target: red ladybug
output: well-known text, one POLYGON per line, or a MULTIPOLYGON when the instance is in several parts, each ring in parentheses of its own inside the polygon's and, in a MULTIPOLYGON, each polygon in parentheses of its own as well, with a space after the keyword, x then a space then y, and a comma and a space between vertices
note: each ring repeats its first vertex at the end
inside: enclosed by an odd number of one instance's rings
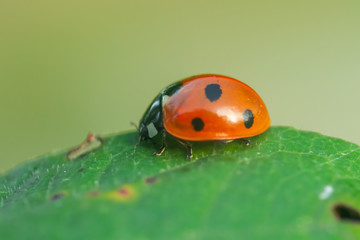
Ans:
POLYGON ((228 140, 240 139, 257 135, 262 133, 268 129, 270 125, 270 118, 266 106, 260 97, 254 90, 244 83, 232 78, 224 76, 212 74, 202 75, 194 76, 170 85, 161 91, 155 98, 148 108, 141 120, 139 130, 140 140, 151 139, 159 134, 163 134, 163 142, 161 148, 153 154, 157 155, 161 155, 166 146, 165 138, 167 132, 175 137, 188 148, 188 158, 192 158, 192 147, 189 141, 228 140))

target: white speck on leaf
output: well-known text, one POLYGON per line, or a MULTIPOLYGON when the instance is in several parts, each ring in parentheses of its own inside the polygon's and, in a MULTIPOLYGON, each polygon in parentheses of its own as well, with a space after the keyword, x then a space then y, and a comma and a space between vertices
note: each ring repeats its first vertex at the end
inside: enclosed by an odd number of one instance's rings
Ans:
POLYGON ((323 190, 319 195, 319 199, 324 200, 330 197, 331 195, 334 191, 333 187, 329 185, 326 185, 323 190))

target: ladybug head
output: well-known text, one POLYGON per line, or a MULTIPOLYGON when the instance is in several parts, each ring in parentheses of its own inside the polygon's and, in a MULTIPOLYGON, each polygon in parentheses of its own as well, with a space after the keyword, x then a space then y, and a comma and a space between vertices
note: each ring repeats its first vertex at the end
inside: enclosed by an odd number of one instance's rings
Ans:
POLYGON ((146 125, 143 123, 141 123, 138 132, 139 132, 140 140, 140 141, 148 139, 151 139, 158 135, 161 129, 158 129, 153 122, 150 122, 150 123, 146 125))
POLYGON ((162 103, 161 105, 162 98, 162 94, 159 94, 150 105, 140 121, 138 131, 140 137, 140 141, 148 139, 151 139, 158 135, 158 133, 162 131, 163 127, 162 112, 162 103))
POLYGON ((163 109, 163 106, 168 98, 174 94, 181 88, 182 82, 176 82, 160 92, 151 103, 140 121, 140 126, 138 130, 140 137, 140 141, 148 139, 152 139, 164 130, 163 123, 163 117, 162 113, 163 109))
POLYGON ((142 123, 141 124, 138 130, 139 134, 140 140, 141 141, 148 139, 149 139, 149 136, 147 127, 142 123))

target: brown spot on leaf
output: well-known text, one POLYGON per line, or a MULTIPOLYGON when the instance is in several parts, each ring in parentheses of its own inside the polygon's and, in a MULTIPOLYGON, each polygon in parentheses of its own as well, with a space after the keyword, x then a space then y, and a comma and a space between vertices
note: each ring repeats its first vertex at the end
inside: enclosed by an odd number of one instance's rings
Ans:
POLYGON ((112 200, 121 202, 125 202, 133 200, 137 197, 137 193, 135 188, 133 186, 129 185, 123 185, 118 189, 111 191, 105 194, 105 198, 112 200))
POLYGON ((145 181, 146 183, 151 184, 155 183, 157 179, 156 177, 148 177, 150 178, 146 178, 145 181))
POLYGON ((58 194, 54 194, 50 199, 52 201, 53 201, 63 198, 65 195, 65 193, 56 193, 58 194))
POLYGON ((103 139, 99 137, 96 137, 95 134, 91 133, 90 132, 86 140, 79 146, 75 148, 74 148, 67 153, 66 158, 69 160, 73 160, 83 156, 93 151, 94 151, 103 145, 103 139))
POLYGON ((125 188, 121 188, 123 189, 119 189, 119 193, 122 195, 126 195, 124 196, 129 195, 129 191, 125 188))
POLYGON ((94 190, 90 192, 86 195, 89 197, 96 197, 100 195, 100 192, 98 190, 94 190))
POLYGON ((360 223, 360 214, 358 210, 356 208, 343 203, 338 203, 334 205, 332 210, 336 218, 340 221, 350 222, 355 223, 360 223))
POLYGON ((80 168, 77 172, 79 172, 79 173, 84 171, 84 168, 80 168))
POLYGON ((190 168, 188 167, 184 167, 180 170, 183 172, 185 172, 185 173, 190 171, 190 168))

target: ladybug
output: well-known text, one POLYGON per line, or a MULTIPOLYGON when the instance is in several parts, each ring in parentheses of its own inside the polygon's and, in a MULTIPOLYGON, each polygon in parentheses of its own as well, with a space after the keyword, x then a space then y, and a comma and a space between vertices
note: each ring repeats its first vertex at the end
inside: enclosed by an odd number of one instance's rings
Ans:
POLYGON ((148 139, 152 140, 161 133, 162 137, 162 147, 153 155, 161 155, 166 147, 166 135, 169 134, 173 136, 188 149, 187 157, 192 158, 192 150, 191 141, 200 141, 223 140, 228 141, 245 138, 261 134, 269 128, 270 124, 270 118, 266 106, 258 94, 250 87, 244 83, 235 79, 226 76, 211 74, 194 76, 174 83, 162 90, 154 99, 144 114, 139 124, 139 142, 148 139))

